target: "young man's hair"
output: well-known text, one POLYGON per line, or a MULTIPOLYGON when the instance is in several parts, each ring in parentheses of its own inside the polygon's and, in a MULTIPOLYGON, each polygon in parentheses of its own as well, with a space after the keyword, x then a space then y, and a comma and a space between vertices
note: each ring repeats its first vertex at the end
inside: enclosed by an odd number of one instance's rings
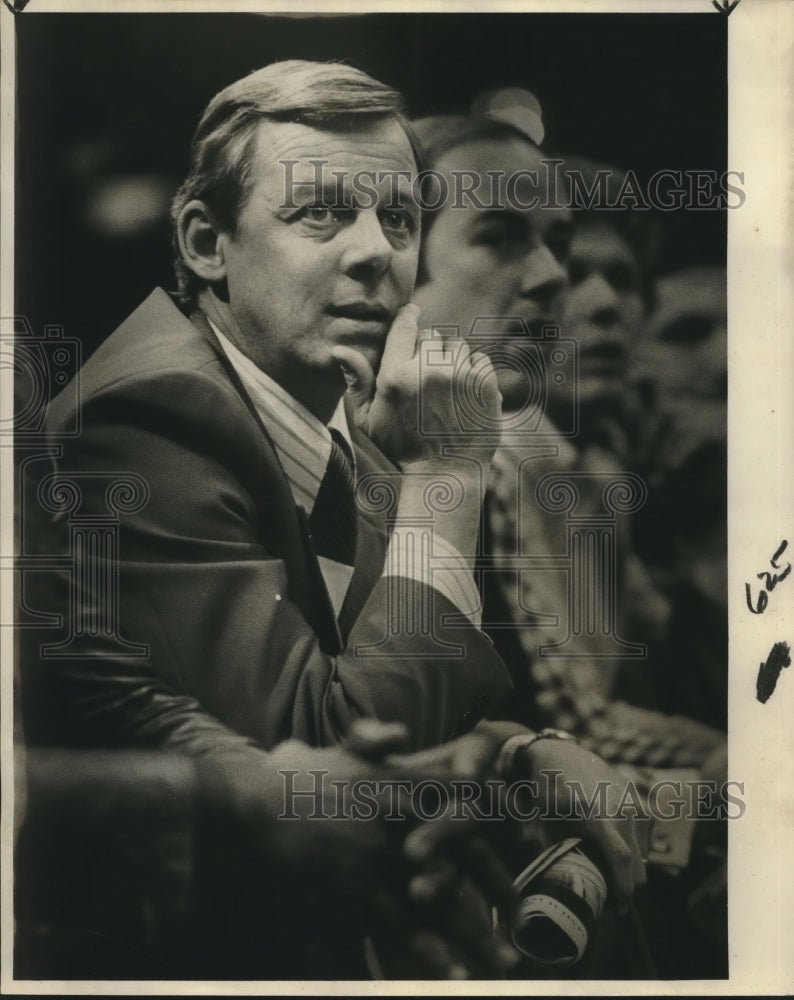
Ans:
POLYGON ((251 168, 258 126, 265 121, 300 123, 331 131, 343 131, 363 122, 394 118, 405 131, 420 167, 422 154, 413 129, 407 117, 402 96, 398 92, 354 67, 338 62, 323 63, 300 60, 288 60, 271 64, 232 83, 213 97, 202 115, 191 143, 189 172, 174 198, 171 209, 175 268, 180 298, 184 306, 192 306, 203 283, 183 261, 177 236, 177 222, 184 206, 193 199, 204 201, 214 226, 220 231, 234 234, 251 187, 251 168))

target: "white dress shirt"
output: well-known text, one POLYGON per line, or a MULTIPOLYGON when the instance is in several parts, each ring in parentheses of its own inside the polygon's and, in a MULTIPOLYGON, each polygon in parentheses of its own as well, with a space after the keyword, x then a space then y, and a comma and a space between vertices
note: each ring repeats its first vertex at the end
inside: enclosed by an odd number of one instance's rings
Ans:
MULTIPOLYGON (((336 429, 348 443, 355 467, 355 455, 343 401, 339 403, 327 426, 290 395, 243 353, 210 321, 213 330, 252 401, 259 416, 270 435, 296 504, 311 515, 331 453, 330 427, 336 429)), ((443 594, 477 627, 481 622, 481 602, 470 565, 455 548, 436 533, 416 528, 401 528, 398 522, 391 536, 383 570, 383 576, 403 577, 432 586, 443 594)), ((319 556, 320 567, 334 608, 338 617, 354 568, 319 556)))

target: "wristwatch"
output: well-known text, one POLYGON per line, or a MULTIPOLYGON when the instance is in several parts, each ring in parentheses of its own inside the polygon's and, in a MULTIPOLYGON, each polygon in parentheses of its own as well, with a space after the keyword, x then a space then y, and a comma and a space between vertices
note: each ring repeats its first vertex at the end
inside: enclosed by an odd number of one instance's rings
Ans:
POLYGON ((547 727, 536 733, 529 732, 509 737, 502 745, 496 764, 496 772, 500 777, 507 778, 512 770, 518 751, 529 747, 537 741, 543 739, 553 739, 564 740, 577 743, 577 738, 567 731, 551 727, 547 727))

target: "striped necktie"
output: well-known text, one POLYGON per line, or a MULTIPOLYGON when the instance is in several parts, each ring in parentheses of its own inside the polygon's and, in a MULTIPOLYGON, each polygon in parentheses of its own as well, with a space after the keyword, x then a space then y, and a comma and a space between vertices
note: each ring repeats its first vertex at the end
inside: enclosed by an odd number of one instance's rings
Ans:
POLYGON ((352 459, 347 442, 337 430, 331 429, 331 454, 309 520, 311 530, 318 555, 349 566, 353 566, 357 539, 357 514, 355 500, 355 482, 352 459))

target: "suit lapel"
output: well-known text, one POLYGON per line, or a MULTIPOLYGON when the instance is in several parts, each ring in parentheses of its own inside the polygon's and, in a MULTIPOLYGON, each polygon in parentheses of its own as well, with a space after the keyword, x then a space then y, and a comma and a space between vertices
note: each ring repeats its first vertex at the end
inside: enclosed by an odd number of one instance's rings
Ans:
MULTIPOLYGON (((288 561, 287 570, 288 592, 290 597, 298 606, 318 637, 321 650, 330 655, 335 655, 344 648, 339 626, 320 566, 309 526, 307 511, 295 504, 290 487, 271 437, 247 391, 204 314, 197 310, 190 318, 214 352, 225 373, 245 403, 265 441, 270 465, 278 469, 283 487, 279 515, 294 519, 294 527, 300 540, 298 553, 293 545, 290 550, 296 557, 288 561)), ((273 506, 272 497, 257 497, 257 505, 260 510, 273 506)))

